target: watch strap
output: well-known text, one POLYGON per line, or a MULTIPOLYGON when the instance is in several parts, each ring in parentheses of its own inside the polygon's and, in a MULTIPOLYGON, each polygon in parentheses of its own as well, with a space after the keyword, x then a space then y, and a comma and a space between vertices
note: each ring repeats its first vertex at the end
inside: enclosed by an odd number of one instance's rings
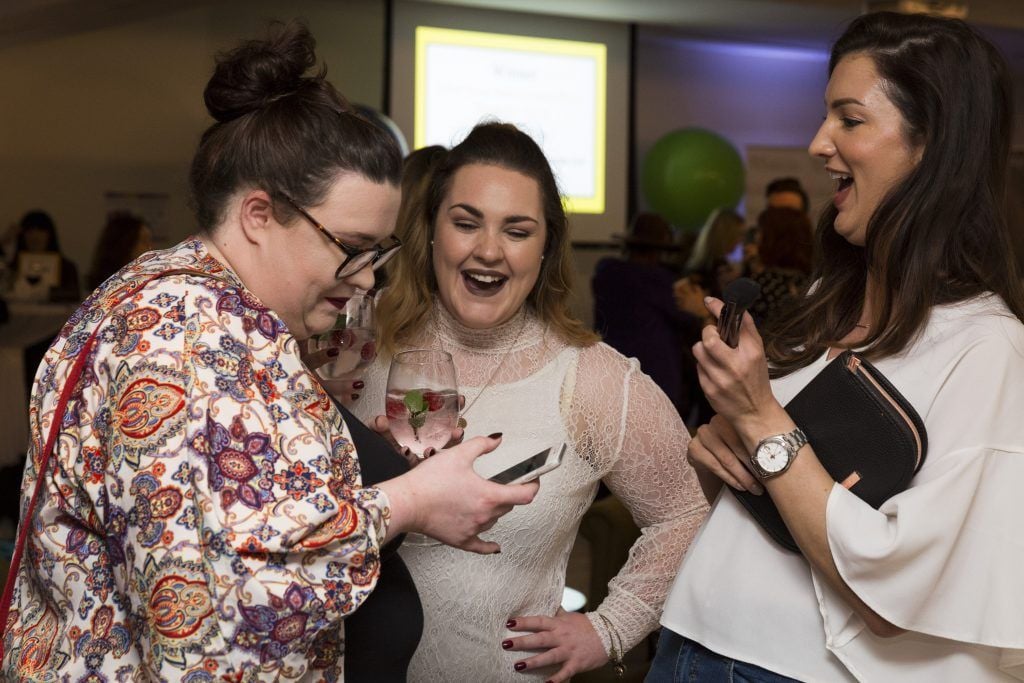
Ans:
POLYGON ((801 447, 808 443, 808 439, 804 431, 797 426, 795 429, 787 433, 780 435, 789 445, 791 449, 792 455, 794 457, 801 447))

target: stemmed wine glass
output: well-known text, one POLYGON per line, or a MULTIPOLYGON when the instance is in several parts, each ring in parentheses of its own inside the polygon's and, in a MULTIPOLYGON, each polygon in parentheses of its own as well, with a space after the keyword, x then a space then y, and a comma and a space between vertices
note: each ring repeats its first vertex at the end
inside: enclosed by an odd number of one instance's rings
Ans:
POLYGON ((330 380, 358 376, 376 357, 376 336, 374 324, 374 298, 367 293, 357 292, 349 298, 331 330, 314 336, 309 340, 308 351, 313 352, 333 347, 340 350, 336 358, 323 364, 316 369, 317 374, 324 379, 330 380))
POLYGON ((420 459, 428 448, 441 449, 449 442, 458 420, 458 395, 455 369, 451 355, 445 351, 418 349, 397 353, 391 363, 388 379, 385 409, 392 435, 400 445, 407 448, 420 459))
MULTIPOLYGON (((439 350, 411 350, 396 354, 392 360, 388 376, 385 409, 392 436, 400 446, 407 447, 417 458, 422 458, 427 448, 441 449, 449 442, 458 420, 458 394, 455 368, 450 354, 439 350)), ((404 543, 409 546, 433 546, 441 543, 421 534, 411 532, 404 543)))

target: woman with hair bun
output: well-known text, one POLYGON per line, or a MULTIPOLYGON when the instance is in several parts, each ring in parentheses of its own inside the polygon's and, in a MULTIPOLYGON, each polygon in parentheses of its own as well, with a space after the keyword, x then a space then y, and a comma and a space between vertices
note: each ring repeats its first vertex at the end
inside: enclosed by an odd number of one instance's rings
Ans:
MULTIPOLYGON (((404 532, 416 531, 474 553, 496 553, 500 548, 477 537, 503 513, 532 499, 538 485, 504 486, 485 481, 472 471, 473 458, 496 447, 501 439, 476 438, 405 474, 390 447, 335 406, 299 357, 299 340, 329 329, 352 291, 374 287, 374 273, 400 246, 391 236, 399 203, 400 154, 387 135, 356 114, 320 73, 305 75, 316 63, 313 38, 303 25, 290 24, 221 56, 203 97, 216 122, 202 135, 189 179, 200 234, 164 251, 149 252, 108 279, 69 320, 36 374, 30 409, 31 440, 23 487, 22 523, 1 610, 4 680, 338 681, 362 653, 344 622, 383 584, 381 566, 404 532), (382 482, 370 488, 360 472, 372 470, 382 482)), ((404 667, 419 640, 419 603, 399 561, 391 561, 385 575, 398 578, 397 591, 379 605, 389 618, 364 620, 359 637, 387 644, 388 657, 376 660, 379 673, 349 675, 349 680, 404 680, 404 667)))

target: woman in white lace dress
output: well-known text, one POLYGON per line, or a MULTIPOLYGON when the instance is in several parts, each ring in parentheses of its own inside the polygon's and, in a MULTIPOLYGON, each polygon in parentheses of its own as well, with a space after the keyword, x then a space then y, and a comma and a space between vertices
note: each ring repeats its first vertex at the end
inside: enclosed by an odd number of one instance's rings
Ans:
POLYGON ((423 637, 410 670, 413 681, 565 681, 572 675, 617 660, 654 629, 675 568, 708 511, 695 475, 685 458, 689 437, 672 404, 636 364, 605 345, 566 312, 572 267, 567 222, 549 165, 534 141, 511 125, 491 123, 477 126, 467 139, 447 153, 438 154, 419 191, 407 196, 397 231, 405 245, 380 304, 382 357, 367 371, 364 394, 355 411, 381 426, 389 356, 408 347, 442 349, 453 355, 465 404, 466 436, 503 432, 503 454, 512 459, 564 441, 569 446, 561 467, 543 476, 536 501, 507 515, 484 536, 501 544, 501 554, 481 558, 439 545, 405 545, 402 552, 417 584, 426 616, 423 637), (567 561, 582 516, 592 502, 601 479, 623 501, 642 530, 625 566, 610 583, 608 597, 586 616, 560 610, 567 561))

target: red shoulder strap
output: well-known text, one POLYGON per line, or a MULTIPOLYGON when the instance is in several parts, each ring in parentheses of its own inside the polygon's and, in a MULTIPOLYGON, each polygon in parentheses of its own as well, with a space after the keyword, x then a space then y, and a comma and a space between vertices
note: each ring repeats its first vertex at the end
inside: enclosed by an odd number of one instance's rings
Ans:
MULTIPOLYGON (((46 477, 50 460, 60 432, 67 405, 81 377, 103 323, 102 318, 85 344, 78 354, 70 372, 66 379, 52 419, 51 425, 45 445, 37 463, 36 472, 37 477, 32 496, 19 525, 19 529, 7 579, 0 602, 0 661, 3 657, 4 649, 2 634, 7 629, 9 612, 13 596, 13 588, 18 576, 25 545, 40 492, 46 477)), ((111 308, 118 305, 142 289, 152 281, 161 277, 177 274, 193 275, 230 282, 217 276, 198 270, 186 268, 179 268, 165 271, 135 282, 131 282, 121 287, 111 308)))
MULTIPOLYGON (((67 404, 80 379, 100 328, 98 326, 80 351, 66 380, 55 411, 47 440, 36 468, 36 480, 33 493, 20 525, 7 579, 0 605, 0 627, 6 631, 9 611, 13 596, 13 590, 20 566, 25 544, 39 495, 45 480, 51 455, 54 449, 56 440, 60 432, 67 404)), ((3 656, 3 641, 0 637, 0 660, 3 656)))

